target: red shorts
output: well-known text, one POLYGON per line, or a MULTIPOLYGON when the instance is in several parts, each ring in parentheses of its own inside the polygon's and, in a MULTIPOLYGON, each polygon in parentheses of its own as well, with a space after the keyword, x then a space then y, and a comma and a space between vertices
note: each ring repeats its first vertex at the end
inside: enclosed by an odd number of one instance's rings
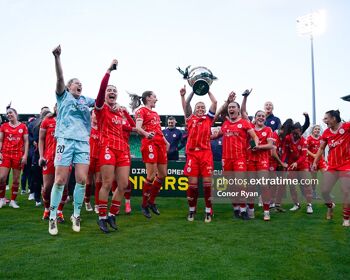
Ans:
POLYGON ((264 160, 260 161, 248 161, 247 164, 247 171, 268 171, 269 169, 269 161, 267 160, 264 160))
POLYGON ((4 159, 0 160, 0 167, 5 167, 11 169, 11 168, 14 169, 21 170, 23 169, 23 165, 21 163, 21 158, 12 158, 8 156, 5 154, 3 154, 3 158, 4 159))
POLYGON ((158 142, 149 142, 146 144, 142 143, 141 147, 142 159, 144 163, 150 163, 167 164, 167 154, 166 147, 165 143, 156 141, 158 142))
POLYGON ((339 166, 334 167, 330 166, 328 166, 327 171, 350 171, 350 163, 346 163, 346 164, 339 166))
POLYGON ((99 159, 97 158, 92 158, 90 157, 89 171, 87 172, 90 174, 94 174, 98 172, 100 172, 100 170, 99 159))
POLYGON ((42 167, 42 174, 45 175, 52 175, 50 174, 54 175, 55 174, 54 159, 54 158, 52 159, 48 159, 45 166, 42 167))
POLYGON ((100 151, 99 164, 100 168, 104 165, 112 165, 116 167, 130 166, 131 162, 130 161, 130 155, 128 151, 127 150, 123 151, 112 149, 108 147, 101 147, 100 151))
POLYGON ((203 177, 208 177, 212 176, 213 168, 214 167, 213 158, 211 150, 201 150, 197 151, 188 151, 186 155, 186 163, 184 169, 184 174, 185 176, 196 177, 202 176, 203 177))
POLYGON ((223 171, 245 171, 247 170, 247 166, 246 161, 245 159, 240 159, 236 160, 232 159, 222 159, 222 165, 223 171))

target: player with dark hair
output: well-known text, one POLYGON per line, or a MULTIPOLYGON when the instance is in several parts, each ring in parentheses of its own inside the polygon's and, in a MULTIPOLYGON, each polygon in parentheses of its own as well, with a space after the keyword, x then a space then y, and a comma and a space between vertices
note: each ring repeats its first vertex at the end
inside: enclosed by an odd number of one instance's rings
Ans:
MULTIPOLYGON (((272 130, 270 127, 264 125, 266 118, 265 112, 260 110, 255 114, 254 121, 254 131, 257 136, 259 140, 259 144, 257 146, 253 145, 248 146, 247 159, 248 157, 247 166, 247 171, 256 172, 258 177, 268 177, 269 165, 270 151, 273 147, 272 130)), ((271 196, 270 190, 270 186, 260 186, 262 191, 261 195, 263 203, 264 217, 265 222, 270 220, 270 213, 269 208, 271 196)), ((254 218, 254 204, 250 203, 249 205, 248 214, 249 218, 254 218)))
POLYGON ((99 227, 103 232, 108 233, 107 222, 113 230, 117 230, 116 216, 119 211, 121 201, 128 186, 130 165, 130 154, 126 147, 127 145, 123 137, 123 124, 122 109, 117 103, 118 92, 116 87, 108 84, 111 72, 117 68, 118 62, 115 58, 108 69, 102 80, 97 98, 95 104, 98 129, 100 133, 100 153, 99 162, 102 179, 102 186, 100 191, 98 200, 99 210, 99 216, 98 223, 99 227), (117 189, 113 194, 110 209, 107 215, 108 201, 108 195, 112 188, 112 184, 115 179, 118 185, 117 189))
POLYGON ((143 185, 142 213, 147 218, 151 218, 150 209, 155 215, 160 215, 160 213, 155 202, 157 196, 167 174, 167 152, 169 145, 162 132, 160 123, 161 123, 159 115, 153 110, 158 100, 154 92, 150 91, 146 91, 140 96, 134 94, 130 94, 131 100, 130 106, 133 111, 143 103, 144 106, 139 109, 135 112, 136 126, 136 131, 142 136, 141 147, 142 159, 146 166, 146 180, 143 185))
MULTIPOLYGON (((298 122, 293 125, 291 134, 287 135, 283 145, 284 154, 282 160, 284 163, 287 159, 288 167, 288 171, 300 171, 299 173, 292 172, 293 176, 297 175, 301 179, 306 179, 309 173, 310 169, 307 160, 307 144, 306 140, 302 135, 302 126, 298 122)), ((312 194, 311 185, 307 184, 301 186, 307 202, 306 214, 313 214, 312 201, 312 194)), ((296 211, 301 208, 296 190, 296 186, 290 186, 290 191, 294 205, 289 211, 296 211)))
MULTIPOLYGON (((290 134, 293 123, 292 119, 287 119, 278 130, 273 132, 272 136, 273 144, 273 148, 271 151, 270 164, 269 162, 270 167, 269 168, 271 177, 276 175, 276 171, 281 172, 287 169, 288 164, 282 161, 283 149, 282 151, 283 144, 285 140, 286 135, 290 134)), ((284 185, 271 186, 271 194, 270 209, 275 211, 284 213, 286 211, 281 205, 283 196, 284 196, 286 188, 284 185)))
POLYGON ((348 174, 350 170, 350 122, 342 123, 339 110, 331 110, 326 112, 324 118, 324 122, 328 127, 321 136, 320 147, 316 155, 312 166, 312 170, 316 170, 318 166, 318 163, 322 156, 327 145, 329 147, 328 160, 328 166, 327 171, 324 175, 324 183, 322 187, 322 195, 328 209, 326 219, 333 219, 333 209, 335 205, 332 200, 330 193, 335 184, 339 179, 343 197, 343 226, 348 227, 350 226, 349 218, 350 216, 350 211, 349 188, 350 182, 348 174))
MULTIPOLYGON (((252 139, 255 145, 258 146, 259 140, 251 124, 248 120, 242 118, 241 107, 235 100, 236 96, 235 92, 231 92, 226 101, 218 111, 215 118, 217 118, 221 115, 223 115, 224 121, 218 134, 217 137, 223 136, 223 144, 222 167, 225 176, 233 176, 237 178, 245 178, 245 173, 247 170, 247 151, 249 139, 252 139)), ((244 220, 249 220, 246 202, 244 198, 239 198, 232 203, 234 216, 236 218, 241 218, 244 220)), ((234 186, 240 188, 243 186, 234 186)))
MULTIPOLYGON (((267 178, 269 174, 268 175, 270 161, 271 149, 273 148, 273 144, 272 131, 271 127, 265 125, 266 123, 266 115, 265 111, 260 110, 255 113, 254 119, 254 131, 258 139, 258 145, 255 145, 255 141, 250 141, 250 145, 248 145, 247 154, 247 170, 250 178, 257 176, 259 178, 263 177, 267 178)), ((260 186, 261 192, 261 197, 263 205, 264 215, 264 220, 269 222, 270 218, 270 211, 269 207, 270 205, 271 195, 270 186, 263 185, 260 186)), ((251 91, 246 91, 243 94, 244 98, 242 104, 241 112, 244 119, 248 120, 248 116, 246 112, 247 102, 248 97, 251 91)), ((254 210, 254 203, 248 203, 248 215, 250 219, 255 217, 254 210)), ((255 191, 255 186, 248 186, 251 190, 255 191)))

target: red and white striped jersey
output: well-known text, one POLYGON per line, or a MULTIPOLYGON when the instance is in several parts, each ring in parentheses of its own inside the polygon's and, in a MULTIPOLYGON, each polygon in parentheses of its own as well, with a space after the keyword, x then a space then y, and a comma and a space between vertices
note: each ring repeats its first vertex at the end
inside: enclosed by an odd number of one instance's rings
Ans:
POLYGON ((213 122, 213 118, 208 115, 206 115, 199 117, 192 115, 186 120, 186 124, 188 132, 188 137, 186 147, 186 151, 193 150, 211 150, 210 139, 211 131, 211 127, 213 122))
POLYGON ((119 110, 113 110, 107 105, 105 103, 101 109, 96 108, 96 112, 95 110, 98 126, 98 130, 100 134, 100 147, 108 147, 113 149, 122 151, 126 150, 125 142, 123 138, 123 128, 122 130, 123 119, 119 110))
POLYGON ((25 124, 21 123, 14 127, 9 123, 5 123, 1 126, 0 130, 3 134, 3 143, 1 152, 4 155, 11 158, 20 158, 23 156, 24 150, 24 135, 28 135, 28 130, 25 124))
MULTIPOLYGON (((269 158, 271 154, 271 150, 262 150, 252 151, 251 147, 249 145, 248 147, 248 160, 253 161, 265 161, 269 162, 269 158)), ((255 127, 254 130, 256 134, 259 139, 259 145, 264 145, 268 144, 268 139, 274 140, 273 139, 272 133, 273 134, 271 127, 266 126, 259 130, 258 131, 255 127)))
POLYGON ((329 168, 333 168, 347 164, 350 162, 350 122, 346 122, 341 124, 337 131, 332 131, 329 127, 325 130, 321 137, 321 143, 323 142, 327 144, 329 148, 328 159, 328 164, 329 168))
POLYGON ((284 146, 283 150, 284 150, 286 154, 285 155, 289 164, 291 164, 295 162, 299 163, 297 164, 303 163, 306 161, 307 151, 307 144, 306 140, 302 135, 301 138, 296 141, 294 141, 292 136, 291 135, 287 135, 284 142, 284 146))
POLYGON ((248 132, 253 129, 251 123, 243 119, 239 119, 238 121, 234 122, 229 120, 225 120, 221 128, 221 132, 223 133, 223 154, 222 159, 239 159, 246 158, 248 140, 250 136, 249 136, 248 132))
MULTIPOLYGON (((310 134, 307 138, 307 143, 308 149, 311 153, 316 154, 318 152, 320 145, 321 137, 317 138, 316 138, 310 134)), ((307 156, 308 162, 312 163, 314 160, 315 159, 311 156, 309 155, 307 156)), ((323 160, 323 156, 322 155, 321 160, 323 160)))

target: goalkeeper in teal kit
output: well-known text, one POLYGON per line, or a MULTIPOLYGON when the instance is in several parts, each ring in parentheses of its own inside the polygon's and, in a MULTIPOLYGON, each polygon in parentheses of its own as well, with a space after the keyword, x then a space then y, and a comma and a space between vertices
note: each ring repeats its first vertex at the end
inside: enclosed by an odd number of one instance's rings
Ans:
POLYGON ((74 202, 74 212, 71 218, 73 231, 80 232, 80 213, 84 198, 86 180, 89 166, 90 150, 89 144, 90 126, 90 116, 89 107, 93 107, 95 100, 81 95, 82 85, 80 81, 75 78, 68 81, 66 86, 64 82, 63 73, 60 59, 61 47, 59 46, 52 51, 55 58, 55 65, 57 78, 56 91, 57 105, 58 109, 55 136, 57 140, 56 152, 54 164, 55 164, 55 182, 51 194, 49 229, 50 235, 57 235, 58 231, 56 218, 57 208, 61 200, 64 186, 67 182, 71 166, 74 165, 76 183, 73 196, 74 202))

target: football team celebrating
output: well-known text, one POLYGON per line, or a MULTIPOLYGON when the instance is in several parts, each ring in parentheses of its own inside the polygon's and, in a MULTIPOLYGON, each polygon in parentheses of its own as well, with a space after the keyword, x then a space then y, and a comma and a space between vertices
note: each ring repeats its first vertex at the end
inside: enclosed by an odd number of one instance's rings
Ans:
MULTIPOLYGON (((74 232, 80 232, 81 210, 84 203, 87 211, 93 211, 90 200, 94 186, 95 211, 98 215, 97 223, 100 230, 105 233, 118 229, 116 218, 120 211, 122 201, 125 197, 125 213, 131 213, 130 195, 131 189, 129 178, 131 163, 129 138, 132 131, 140 135, 142 160, 146 170, 146 179, 143 184, 141 212, 148 220, 154 215, 160 215, 156 200, 167 175, 167 152, 170 146, 162 132, 160 117, 154 109, 158 100, 154 91, 145 91, 141 96, 129 93, 131 100, 130 107, 135 113, 135 120, 131 117, 126 108, 117 103, 118 92, 117 87, 108 83, 111 73, 117 69, 118 63, 116 59, 112 61, 103 77, 96 99, 82 96, 82 83, 76 78, 71 79, 65 84, 61 62, 61 46, 53 50, 57 80, 55 94, 57 102, 52 113, 46 113, 37 125, 38 143, 34 141, 39 157, 37 164, 42 168, 42 183, 41 194, 44 207, 43 220, 48 220, 50 235, 58 235, 58 223, 64 222, 63 208, 67 200, 69 176, 75 176, 73 199, 74 210, 70 218, 74 232), (108 200, 112 191, 111 202, 108 208, 108 200)), ((309 136, 305 139, 303 135, 309 125, 309 119, 306 112, 304 125, 289 119, 282 124, 279 118, 273 115, 273 104, 269 101, 265 103, 264 110, 258 110, 252 118, 247 114, 247 100, 253 90, 245 90, 241 106, 236 100, 236 94, 231 92, 222 106, 217 110, 217 100, 210 90, 207 95, 211 102, 208 112, 204 102, 197 102, 192 110, 191 102, 194 92, 186 96, 186 86, 179 90, 186 123, 186 161, 183 174, 188 178, 187 199, 189 208, 187 220, 193 222, 197 213, 197 202, 199 194, 199 183, 202 182, 205 206, 204 213, 204 222, 209 223, 213 220, 213 156, 210 141, 222 137, 222 175, 232 178, 272 177, 279 171, 299 179, 318 178, 318 170, 322 173, 321 193, 327 208, 326 220, 332 219, 335 205, 332 189, 339 180, 343 202, 343 226, 349 227, 350 209, 349 177, 350 165, 350 122, 342 121, 339 110, 326 111, 323 121, 328 127, 322 134, 320 125, 313 125, 309 136), (211 127, 220 122, 220 129, 212 135, 211 127), (326 148, 329 155, 325 159, 326 148)), ((19 121, 17 111, 9 105, 6 110, 7 121, 0 126, 0 209, 7 204, 13 208, 20 208, 16 201, 21 173, 29 155, 28 127, 19 121), (12 168, 11 199, 5 197, 8 175, 12 168)), ((286 193, 286 185, 241 185, 235 185, 236 191, 245 189, 259 193, 263 210, 263 220, 270 221, 270 211, 283 212, 282 201, 286 193)), ((255 218, 254 198, 239 196, 232 199, 233 218, 247 221, 255 218)), ((316 185, 309 184, 300 186, 306 201, 306 214, 313 214, 312 200, 317 198, 316 185)), ((293 205, 290 211, 297 211, 301 209, 296 186, 289 186, 293 205)))

